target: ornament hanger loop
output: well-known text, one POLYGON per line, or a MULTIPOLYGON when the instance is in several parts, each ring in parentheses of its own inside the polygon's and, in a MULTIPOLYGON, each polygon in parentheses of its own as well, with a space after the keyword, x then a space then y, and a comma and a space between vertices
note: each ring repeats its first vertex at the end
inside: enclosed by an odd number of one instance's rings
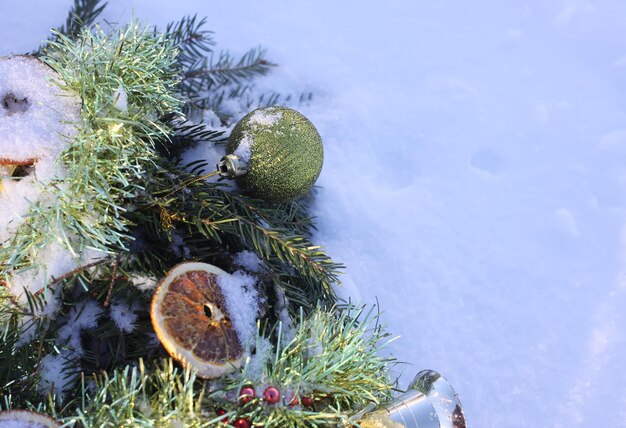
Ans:
POLYGON ((231 179, 244 175, 248 172, 248 167, 237 155, 229 154, 224 156, 217 165, 217 169, 221 177, 231 179))

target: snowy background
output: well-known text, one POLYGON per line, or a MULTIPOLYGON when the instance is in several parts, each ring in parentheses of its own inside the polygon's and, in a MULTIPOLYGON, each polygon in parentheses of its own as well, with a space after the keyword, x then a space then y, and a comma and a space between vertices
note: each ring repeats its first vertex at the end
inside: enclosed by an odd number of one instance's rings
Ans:
MULTIPOLYGON (((626 30, 626 1, 543 0, 506 2, 496 0, 452 1, 339 2, 328 0, 312 2, 197 0, 180 0, 167 2, 110 0, 104 18, 125 24, 132 16, 161 26, 186 14, 206 15, 220 47, 239 53, 261 44, 280 67, 261 85, 284 93, 310 91, 316 95, 312 103, 299 107, 318 127, 326 146, 326 159, 315 207, 319 228, 316 238, 334 258, 348 266, 341 295, 367 304, 379 300, 388 329, 402 337, 389 348, 405 365, 402 386, 424 367, 438 370, 457 388, 471 427, 626 427, 626 30)), ((63 22, 72 0, 0 0, 0 55, 32 50, 48 35, 48 29, 63 22)))

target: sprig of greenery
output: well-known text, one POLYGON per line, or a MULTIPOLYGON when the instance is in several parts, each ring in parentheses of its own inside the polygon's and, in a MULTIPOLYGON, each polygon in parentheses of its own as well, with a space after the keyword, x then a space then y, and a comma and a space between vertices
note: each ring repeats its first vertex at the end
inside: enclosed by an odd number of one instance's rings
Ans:
POLYGON ((74 3, 70 10, 67 18, 65 24, 56 30, 57 34, 62 34, 72 39, 76 39, 85 27, 90 27, 96 20, 106 7, 107 3, 102 3, 102 0, 74 0, 74 3))
POLYGON ((389 400, 394 385, 387 373, 394 360, 380 356, 380 352, 389 341, 389 336, 378 323, 378 315, 373 313, 374 307, 367 312, 351 305, 327 310, 318 308, 306 317, 302 312, 295 328, 296 332, 293 338, 285 343, 280 323, 275 358, 270 360, 262 376, 248 373, 245 366, 242 376, 226 382, 227 388, 231 388, 237 392, 245 385, 271 385, 289 393, 283 395, 283 401, 274 408, 264 405, 262 396, 256 397, 244 407, 223 405, 222 407, 235 412, 234 420, 241 417, 267 427, 308 427, 349 426, 349 418, 355 411, 373 403, 377 405, 389 400), (309 405, 293 407, 296 401, 302 402, 302 397, 308 397, 313 402, 309 405))
MULTIPOLYGON (((190 118, 201 121, 203 112, 210 110, 215 113, 223 124, 228 124, 232 119, 232 113, 223 107, 225 102, 234 100, 240 102, 243 108, 249 110, 257 107, 288 103, 294 99, 291 95, 284 96, 275 92, 256 94, 252 82, 256 78, 266 74, 276 65, 267 59, 266 50, 259 48, 252 48, 239 57, 234 56, 226 50, 214 51, 215 44, 212 32, 205 30, 206 19, 198 19, 196 15, 184 17, 179 21, 171 23, 165 29, 170 38, 180 49, 179 60, 182 79, 179 90, 185 102, 183 112, 190 118)), ((310 93, 300 95, 300 102, 305 101, 311 97, 310 93)))
POLYGON ((61 34, 73 40, 77 38, 83 29, 91 27, 102 13, 107 5, 107 3, 102 3, 102 0, 75 0, 68 13, 65 24, 57 28, 54 33, 33 55, 39 56, 46 52, 48 45, 50 41, 58 41, 58 35, 61 34))
POLYGON ((58 40, 49 42, 44 60, 60 75, 61 81, 57 83, 70 94, 78 94, 82 100, 81 118, 82 123, 77 135, 60 156, 60 162, 67 168, 67 177, 61 182, 53 183, 47 190, 53 203, 35 205, 9 244, 0 247, 0 278, 8 279, 9 272, 16 268, 24 268, 33 264, 38 252, 50 242, 62 240, 65 247, 79 254, 88 246, 107 251, 126 248, 128 238, 128 222, 122 214, 129 208, 124 204, 143 190, 143 179, 147 166, 153 164, 157 156, 154 143, 167 141, 171 132, 169 127, 158 119, 165 114, 178 111, 181 104, 175 90, 178 84, 177 57, 178 51, 165 35, 133 23, 108 34, 101 30, 90 31, 85 29, 76 41, 61 33, 56 33, 58 40))
POLYGON ((76 424, 81 427, 90 428, 102 427, 121 428, 167 426, 181 426, 195 428, 212 426, 201 415, 201 404, 202 394, 197 391, 195 374, 187 369, 182 371, 173 364, 172 360, 166 360, 151 373, 147 371, 141 359, 139 365, 116 370, 110 375, 104 372, 101 376, 93 375, 96 393, 90 393, 83 379, 82 386, 82 404, 76 411, 77 415, 68 417, 62 420, 70 426, 76 424))
POLYGON ((210 89, 215 85, 224 85, 230 83, 237 83, 244 80, 249 80, 256 76, 268 74, 270 67, 276 66, 265 58, 266 50, 258 48, 254 48, 247 51, 237 62, 230 53, 222 50, 216 60, 212 57, 207 59, 201 65, 187 71, 184 75, 184 79, 189 80, 193 80, 201 86, 210 89))
POLYGON ((167 24, 165 32, 172 43, 179 48, 180 52, 178 57, 181 70, 184 74, 195 67, 208 55, 212 53, 215 42, 213 38, 213 32, 205 29, 206 22, 206 18, 198 19, 197 15, 183 17, 181 20, 167 24))
POLYGON ((162 252, 155 253, 152 249, 170 245, 172 234, 177 233, 189 251, 188 258, 208 260, 221 265, 219 259, 225 248, 232 253, 244 250, 253 250, 268 266, 267 279, 285 290, 293 314, 298 315, 300 305, 308 312, 318 304, 332 305, 336 300, 333 287, 339 283, 338 273, 342 266, 336 263, 307 237, 312 227, 311 219, 306 215, 304 202, 295 202, 276 206, 228 191, 223 185, 200 180, 194 182, 196 176, 180 171, 174 164, 160 163, 148 177, 145 195, 149 195, 146 199, 135 198, 135 210, 127 214, 133 223, 142 226, 137 231, 137 239, 149 243, 131 254, 137 265, 157 276, 161 276, 163 267, 174 261, 164 263, 162 252))
POLYGON ((38 390, 40 363, 43 357, 54 348, 54 338, 49 332, 49 325, 50 321, 44 313, 45 301, 43 294, 35 295, 27 294, 27 307, 21 307, 13 303, 7 291, 3 289, 0 292, 1 297, 0 312, 0 396, 4 397, 5 409, 10 407, 37 408, 37 404, 41 404, 41 397, 38 390), (24 340, 24 335, 33 336, 34 340, 24 340))
MULTIPOLYGON (((389 400, 393 385, 386 373, 393 361, 377 355, 388 336, 378 324, 373 312, 364 313, 362 309, 347 307, 337 312, 318 309, 308 316, 302 316, 296 326, 296 335, 276 352, 275 358, 268 358, 266 370, 251 377, 247 365, 238 373, 217 383, 202 382, 196 379, 194 372, 188 369, 180 370, 169 358, 156 365, 142 363, 94 376, 94 390, 87 389, 84 380, 80 398, 73 402, 78 406, 74 415, 64 417, 63 422, 88 428, 97 427, 171 426, 206 427, 227 426, 240 418, 267 428, 304 427, 352 426, 349 420, 354 411, 371 403, 378 404, 389 400), (270 385, 285 393, 277 405, 267 405, 259 395, 244 405, 237 400, 241 387, 252 384, 257 386, 270 385), (308 396, 313 401, 308 407, 297 404, 297 398, 308 396), (295 397, 296 401, 289 403, 295 397)), ((266 340, 260 328, 258 340, 266 340)), ((279 331, 278 343, 283 342, 279 331)))

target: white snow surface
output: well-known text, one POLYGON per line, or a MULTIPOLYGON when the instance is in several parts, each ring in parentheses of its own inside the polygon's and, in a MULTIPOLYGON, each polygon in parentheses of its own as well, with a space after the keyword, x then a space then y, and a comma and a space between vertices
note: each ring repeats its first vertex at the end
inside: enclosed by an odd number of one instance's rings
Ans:
POLYGON ((248 120, 249 124, 252 125, 262 126, 265 128, 271 127, 275 124, 282 118, 283 114, 281 111, 274 107, 269 107, 269 108, 261 110, 260 109, 253 112, 251 116, 248 120))
POLYGON ((80 99, 63 91, 52 81, 60 78, 47 65, 31 57, 23 56, 13 56, 0 60, 0 132, 2 136, 0 140, 0 159, 11 161, 37 160, 43 158, 54 158, 65 146, 68 140, 63 135, 73 135, 80 117, 80 99))
POLYGON ((256 253, 251 251, 245 250, 236 254, 233 261, 236 265, 240 266, 250 272, 257 273, 263 272, 264 268, 262 260, 258 257, 256 253))
MULTIPOLYGON (((57 279, 80 266, 89 264, 106 257, 106 253, 102 251, 93 249, 87 249, 78 255, 69 250, 64 242, 52 242, 42 247, 39 251, 32 251, 31 258, 35 260, 36 264, 30 267, 12 274, 9 282, 8 287, 21 303, 27 304, 27 294, 23 292, 26 290, 32 294, 36 293, 42 290, 57 279)), ((56 308, 51 309, 46 309, 47 315, 52 314, 56 308)))
POLYGON ((252 154, 252 147, 254 143, 254 139, 249 131, 244 131, 244 134, 239 143, 233 154, 236 155, 244 164, 249 165, 252 154))
POLYGON ((9 420, 2 420, 2 428, 48 428, 45 424, 33 421, 25 421, 17 418, 9 420))
POLYGON ((58 338, 58 346, 66 346, 78 355, 82 355, 83 351, 81 343, 81 332, 85 329, 96 328, 98 320, 103 313, 103 309, 99 306, 97 302, 93 300, 86 300, 78 303, 70 311, 67 317, 67 321, 65 325, 59 329, 58 338))
POLYGON ((131 281, 135 287, 142 291, 148 291, 156 288, 159 282, 155 278, 140 276, 135 276, 131 278, 131 281))
MULTIPOLYGON (((283 114, 280 110, 270 107, 271 108, 260 110, 255 110, 251 116, 247 120, 248 126, 254 130, 265 129, 270 129, 274 125, 282 118, 283 114)), ((246 129, 243 133, 243 136, 233 154, 239 157, 244 164, 249 164, 251 159, 254 142, 254 136, 250 129, 246 129)))
POLYGON ((224 302, 231 321, 244 348, 250 348, 255 343, 258 329, 257 324, 257 319, 259 315, 259 310, 260 298, 256 288, 256 278, 242 271, 237 271, 231 274, 217 276, 217 282, 224 297, 224 302))
POLYGON ((80 99, 61 90, 53 80, 58 79, 58 75, 42 62, 28 56, 12 56, 0 58, 0 164, 10 164, 0 171, 0 242, 5 241, 21 222, 35 201, 47 202, 43 190, 50 181, 64 176, 64 170, 56 162, 57 157, 76 133, 76 125, 80 120, 80 99), (10 178, 11 165, 25 163, 35 163, 29 174, 19 180, 10 178))
MULTIPOLYGON (((279 67, 259 84, 282 93, 314 92, 313 102, 297 107, 314 123, 324 140, 326 159, 314 208, 319 229, 315 237, 335 259, 347 264, 341 295, 365 303, 379 301, 388 330, 403 336, 388 348, 399 360, 407 362, 401 384, 405 386, 416 372, 427 367, 441 372, 459 392, 470 427, 626 427, 626 126, 626 3, 612 0, 437 1, 351 2, 212 1, 184 0, 165 2, 110 0, 105 19, 126 23, 132 16, 160 25, 185 14, 207 15, 219 45, 241 55, 248 48, 262 44, 279 67)), ((18 1, 0 0, 0 54, 32 51, 53 27, 63 22, 72 0, 32 0, 26 9, 18 1)))
POLYGON ((9 421, 3 421, 3 424, 4 428, 45 428, 45 426, 41 424, 21 421, 15 420, 11 420, 9 421))
POLYGON ((116 325, 122 332, 131 333, 135 328, 138 316, 133 307, 124 301, 115 298, 110 307, 110 315, 116 325))
POLYGON ((41 372, 41 376, 38 387, 40 393, 44 396, 51 392, 63 400, 66 392, 75 385, 75 377, 70 374, 68 375, 66 368, 68 364, 72 364, 75 358, 74 354, 68 350, 63 350, 60 354, 54 353, 46 355, 41 361, 42 367, 41 372))
POLYGON ((126 91, 121 84, 114 92, 112 96, 114 102, 115 108, 122 112, 126 112, 128 109, 128 95, 126 91))

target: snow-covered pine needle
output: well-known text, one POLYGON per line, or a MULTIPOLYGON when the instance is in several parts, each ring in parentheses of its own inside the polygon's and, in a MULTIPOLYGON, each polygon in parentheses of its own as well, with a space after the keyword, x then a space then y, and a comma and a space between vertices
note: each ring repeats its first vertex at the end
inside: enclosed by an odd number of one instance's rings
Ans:
POLYGON ((49 42, 43 60, 60 74, 62 88, 82 97, 81 126, 78 133, 58 158, 69 172, 62 182, 51 183, 46 191, 54 194, 53 203, 33 205, 29 214, 10 241, 5 242, 0 249, 0 280, 8 280, 9 272, 35 265, 38 253, 49 243, 55 241, 79 255, 87 248, 96 248, 105 251, 126 248, 128 241, 128 223, 122 214, 126 211, 126 204, 142 191, 142 184, 147 165, 152 163, 157 156, 155 148, 156 141, 168 141, 171 129, 159 119, 165 114, 179 111, 181 103, 176 97, 175 89, 179 82, 177 61, 178 49, 164 35, 133 23, 108 34, 99 29, 91 31, 85 28, 76 40, 60 33, 56 33, 56 40, 49 42), (124 91, 124 108, 120 108, 120 94, 124 91))

